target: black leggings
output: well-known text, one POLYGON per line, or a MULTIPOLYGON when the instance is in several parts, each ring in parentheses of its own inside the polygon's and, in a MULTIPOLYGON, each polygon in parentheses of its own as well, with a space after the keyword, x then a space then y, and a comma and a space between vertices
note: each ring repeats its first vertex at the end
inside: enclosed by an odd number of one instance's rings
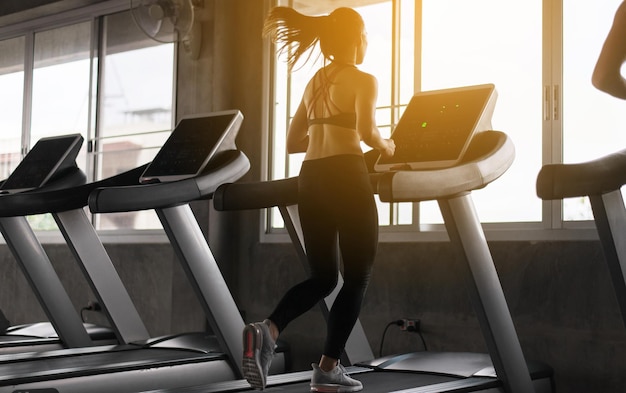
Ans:
POLYGON ((344 283, 330 311, 327 324, 327 336, 323 354, 334 359, 339 359, 359 314, 363 298, 369 282, 378 242, 378 214, 364 158, 356 155, 341 155, 321 159, 304 161, 299 177, 299 193, 298 206, 310 271, 310 278, 291 288, 285 295, 269 318, 281 331, 294 319, 310 309, 333 291, 337 284, 339 265, 336 248, 338 238, 344 269, 344 283))

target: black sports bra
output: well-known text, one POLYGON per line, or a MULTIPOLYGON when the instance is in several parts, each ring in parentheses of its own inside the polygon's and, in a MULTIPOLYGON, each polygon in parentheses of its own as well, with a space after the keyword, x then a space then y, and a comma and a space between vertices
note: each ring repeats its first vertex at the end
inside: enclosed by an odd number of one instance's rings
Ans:
POLYGON ((314 124, 328 124, 350 129, 355 130, 356 128, 356 113, 339 113, 339 114, 323 118, 307 119, 307 122, 309 127, 314 124))
POLYGON ((340 112, 336 114, 326 117, 310 118, 315 116, 315 110, 309 110, 307 122, 309 127, 314 124, 328 124, 354 130, 356 129, 356 113, 348 113, 342 112, 332 100, 329 95, 329 88, 337 74, 343 70, 354 66, 344 64, 340 64, 328 73, 326 73, 327 68, 323 68, 318 71, 312 80, 314 92, 314 96, 312 105, 316 105, 317 100, 322 100, 322 104, 325 113, 340 112))

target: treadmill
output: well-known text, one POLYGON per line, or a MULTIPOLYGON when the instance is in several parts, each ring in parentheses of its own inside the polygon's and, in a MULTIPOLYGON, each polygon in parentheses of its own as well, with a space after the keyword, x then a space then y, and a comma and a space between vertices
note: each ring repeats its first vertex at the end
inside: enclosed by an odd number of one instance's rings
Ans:
POLYGON ((84 140, 79 133, 54 137, 43 138, 39 140, 8 178, 0 183, 0 231, 50 322, 42 322, 8 327, 0 337, 0 354, 52 349, 84 347, 97 344, 111 344, 116 342, 115 337, 110 329, 82 322, 61 283, 46 254, 28 225, 25 217, 21 216, 6 199, 1 197, 15 193, 21 193, 36 189, 40 190, 71 186, 85 183, 85 177, 75 171, 75 159, 84 140))
POLYGON ((623 323, 626 328, 626 209, 621 188, 626 182, 626 149, 590 161, 573 164, 552 164, 544 165, 538 175, 536 185, 537 195, 544 200, 558 200, 567 198, 588 196, 590 201, 597 230, 622 317, 623 323))
MULTIPOLYGON (((437 200, 444 217, 446 227, 452 244, 458 250, 458 269, 465 277, 471 297, 488 349, 489 354, 471 353, 418 352, 353 362, 347 369, 350 374, 364 383, 363 392, 401 392, 405 393, 450 392, 473 392, 540 393, 554 392, 553 369, 540 362, 527 362, 524 358, 483 231, 473 206, 470 192, 484 187, 502 175, 510 166, 514 157, 514 147, 507 135, 496 131, 483 131, 475 136, 463 161, 459 165, 446 169, 422 171, 401 171, 370 175, 371 181, 381 200, 388 202, 437 200)), ((214 194, 214 205, 217 210, 257 209, 277 206, 281 212, 290 236, 300 255, 304 253, 297 213, 297 177, 275 181, 226 184, 219 187, 214 194)), ((267 392, 299 392, 308 391, 312 371, 268 376, 267 392)), ((250 385, 244 380, 196 386, 174 390, 164 389, 148 391, 152 393, 195 393, 252 391, 250 385)), ((345 349, 350 357, 350 346, 345 349)), ((360 344, 370 347, 365 341, 360 344)))
POLYGON ((241 333, 244 324, 233 301, 189 206, 191 201, 209 197, 219 184, 237 180, 249 170, 249 162, 246 156, 235 148, 234 141, 243 117, 237 110, 226 113, 207 114, 197 120, 204 128, 177 125, 168 141, 191 131, 209 144, 212 160, 202 159, 197 173, 172 181, 141 184, 140 180, 150 168, 159 167, 164 160, 178 159, 166 166, 185 164, 177 152, 197 154, 201 149, 199 143, 175 144, 174 152, 168 150, 166 143, 151 163, 99 182, 58 189, 3 195, 2 202, 21 215, 51 212, 110 321, 122 344, 0 356, 0 392, 30 392, 38 390, 60 392, 129 392, 166 386, 171 388, 234 379, 242 375, 233 353, 241 354, 241 333), (160 215, 174 218, 164 218, 166 229, 186 271, 191 274, 191 283, 197 293, 201 293, 206 315, 214 334, 203 332, 155 338, 149 337, 93 227, 87 219, 84 208, 88 203, 94 212, 115 208, 119 211, 155 208, 160 215), (223 122, 225 117, 229 127, 218 128, 223 122))

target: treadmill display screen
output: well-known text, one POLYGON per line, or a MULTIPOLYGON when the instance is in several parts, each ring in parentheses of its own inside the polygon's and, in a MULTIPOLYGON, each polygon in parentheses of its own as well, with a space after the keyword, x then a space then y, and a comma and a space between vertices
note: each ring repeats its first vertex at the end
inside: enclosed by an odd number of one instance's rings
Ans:
POLYGON ((461 160, 475 133, 482 131, 483 121, 491 122, 491 114, 495 100, 495 90, 493 84, 420 92, 412 98, 391 136, 397 146, 393 157, 380 157, 376 165, 378 170, 391 170, 395 166, 409 168, 413 170, 448 167, 456 164, 461 160))
POLYGON ((227 111, 205 116, 182 119, 141 177, 141 183, 156 181, 167 181, 178 180, 194 176, 200 173, 217 151, 229 148, 229 142, 234 145, 234 137, 243 117, 239 111, 227 111))
POLYGON ((34 189, 41 187, 53 176, 55 172, 67 158, 69 153, 77 144, 82 142, 82 136, 76 134, 64 136, 43 138, 38 141, 2 185, 0 188, 5 191, 22 191, 34 189))

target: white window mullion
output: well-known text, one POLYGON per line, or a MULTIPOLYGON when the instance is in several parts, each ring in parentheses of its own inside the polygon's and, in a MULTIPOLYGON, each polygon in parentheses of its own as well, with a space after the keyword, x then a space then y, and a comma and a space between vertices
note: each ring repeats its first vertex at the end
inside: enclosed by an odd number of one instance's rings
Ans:
MULTIPOLYGON (((544 0, 543 5, 543 85, 542 92, 543 114, 543 129, 542 164, 561 163, 563 158, 562 147, 563 142, 562 129, 561 103, 562 85, 562 47, 563 43, 562 30, 562 0, 544 0)), ((544 229, 557 229, 562 228, 562 204, 560 200, 543 202, 543 209, 542 218, 544 229)))
POLYGON ((34 59, 34 32, 30 32, 25 34, 24 71, 24 87, 23 98, 22 121, 21 156, 25 156, 30 147, 31 120, 32 116, 33 81, 34 59))

